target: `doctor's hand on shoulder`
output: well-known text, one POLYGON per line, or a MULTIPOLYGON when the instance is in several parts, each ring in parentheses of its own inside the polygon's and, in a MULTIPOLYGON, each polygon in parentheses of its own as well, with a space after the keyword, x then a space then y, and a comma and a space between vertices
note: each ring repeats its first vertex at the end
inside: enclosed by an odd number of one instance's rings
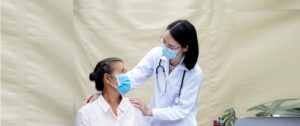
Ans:
POLYGON ((133 105, 139 109, 140 109, 144 116, 152 116, 153 115, 152 110, 153 109, 148 106, 147 105, 144 101, 134 98, 130 98, 129 100, 133 105))
POLYGON ((81 106, 82 107, 89 103, 91 103, 97 99, 100 95, 100 93, 96 93, 88 95, 82 103, 81 106))

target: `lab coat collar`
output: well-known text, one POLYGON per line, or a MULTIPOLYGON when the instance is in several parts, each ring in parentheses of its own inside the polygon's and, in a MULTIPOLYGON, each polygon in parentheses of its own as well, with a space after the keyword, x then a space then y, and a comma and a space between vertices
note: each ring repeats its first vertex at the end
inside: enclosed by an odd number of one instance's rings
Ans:
MULTIPOLYGON (((184 55, 180 62, 178 66, 177 65, 178 69, 183 70, 188 70, 185 66, 183 62, 185 58, 185 57, 184 55)), ((162 56, 161 59, 163 61, 165 61, 170 62, 168 61, 169 59, 164 56, 162 56)))

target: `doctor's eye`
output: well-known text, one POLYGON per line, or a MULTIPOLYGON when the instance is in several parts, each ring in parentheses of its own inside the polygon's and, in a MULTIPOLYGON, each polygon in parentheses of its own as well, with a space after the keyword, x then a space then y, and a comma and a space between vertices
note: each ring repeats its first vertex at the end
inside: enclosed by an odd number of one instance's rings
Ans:
POLYGON ((127 73, 127 70, 126 69, 122 69, 122 73, 127 73))

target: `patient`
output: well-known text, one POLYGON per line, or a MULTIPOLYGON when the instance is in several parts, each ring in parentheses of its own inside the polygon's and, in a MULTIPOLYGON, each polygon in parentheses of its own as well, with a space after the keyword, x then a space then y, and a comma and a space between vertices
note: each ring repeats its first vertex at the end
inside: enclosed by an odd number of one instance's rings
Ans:
POLYGON ((118 58, 108 58, 99 62, 96 66, 94 70, 90 75, 90 80, 95 82, 95 86, 97 90, 101 92, 100 96, 98 97, 96 101, 88 104, 82 107, 79 111, 77 115, 76 122, 76 126, 116 126, 114 125, 123 126, 143 126, 145 125, 143 116, 139 109, 135 108, 129 101, 127 98, 121 96, 129 91, 131 83, 126 75, 126 70, 124 64, 122 60, 118 58))

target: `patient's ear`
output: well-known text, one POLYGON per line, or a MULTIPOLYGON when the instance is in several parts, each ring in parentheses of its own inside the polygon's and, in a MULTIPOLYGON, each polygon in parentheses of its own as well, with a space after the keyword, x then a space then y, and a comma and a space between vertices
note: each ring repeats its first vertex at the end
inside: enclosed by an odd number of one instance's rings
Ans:
POLYGON ((108 83, 110 83, 110 75, 106 73, 105 73, 103 77, 103 82, 108 83))

